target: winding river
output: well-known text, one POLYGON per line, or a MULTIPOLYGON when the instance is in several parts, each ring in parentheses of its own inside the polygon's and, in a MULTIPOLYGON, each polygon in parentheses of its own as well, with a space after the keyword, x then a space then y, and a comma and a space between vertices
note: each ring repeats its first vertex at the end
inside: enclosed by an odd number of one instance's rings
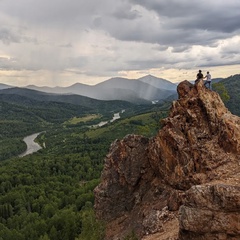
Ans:
MULTIPOLYGON (((23 157, 27 155, 31 154, 38 151, 39 150, 43 148, 40 145, 34 141, 37 137, 38 135, 42 133, 43 132, 38 132, 40 133, 35 133, 24 138, 23 140, 26 144, 27 146, 27 150, 21 154, 20 153, 19 157, 23 157)), ((120 113, 115 113, 113 117, 110 121, 111 122, 112 122, 120 118, 120 113)), ((90 127, 100 127, 108 123, 108 121, 104 122, 101 122, 98 124, 90 127)), ((124 111, 126 110, 122 110, 122 114, 124 111)))
POLYGON ((19 157, 23 157, 27 155, 31 154, 38 151, 39 150, 43 148, 40 145, 34 141, 41 132, 37 133, 36 133, 28 136, 23 139, 23 140, 26 144, 27 146, 27 150, 21 154, 20 153, 19 157))

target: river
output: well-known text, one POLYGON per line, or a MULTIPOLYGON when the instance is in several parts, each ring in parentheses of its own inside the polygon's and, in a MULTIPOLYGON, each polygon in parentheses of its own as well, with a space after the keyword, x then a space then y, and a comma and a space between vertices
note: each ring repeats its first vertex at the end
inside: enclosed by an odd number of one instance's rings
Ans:
MULTIPOLYGON (((27 150, 21 154, 20 153, 19 157, 23 157, 27 155, 31 154, 38 151, 39 150, 43 148, 40 145, 34 141, 37 137, 38 135, 42 133, 43 132, 39 132, 28 136, 23 139, 27 146, 27 150)), ((120 118, 120 113, 115 113, 112 119, 111 118, 110 122, 112 122, 120 118)), ((106 122, 100 122, 99 124, 91 126, 92 127, 100 127, 108 123, 110 121, 105 121, 106 122)), ((126 110, 122 110, 121 113, 122 113, 126 110)))
POLYGON ((26 144, 27 146, 27 150, 21 154, 20 153, 19 157, 23 157, 27 155, 31 154, 38 151, 39 150, 43 148, 40 145, 34 141, 41 132, 37 133, 36 133, 28 136, 23 139, 23 140, 26 144))
MULTIPOLYGON (((118 119, 120 119, 120 111, 119 113, 115 113, 113 117, 110 121, 103 121, 95 125, 89 126, 94 128, 98 127, 101 127, 109 123, 110 122, 111 123, 118 119)), ((122 110, 121 113, 125 112, 125 110, 122 110)))

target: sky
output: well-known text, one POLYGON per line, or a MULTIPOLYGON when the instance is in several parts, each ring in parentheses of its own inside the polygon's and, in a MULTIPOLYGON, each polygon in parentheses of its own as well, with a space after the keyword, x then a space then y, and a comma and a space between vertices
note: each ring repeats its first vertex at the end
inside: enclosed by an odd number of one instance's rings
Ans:
POLYGON ((194 80, 199 69, 205 72, 210 71, 212 78, 225 77, 240 73, 240 0, 107 0, 0 0, 0 83, 17 86, 25 86, 31 84, 39 86, 69 86, 77 82, 93 85, 113 77, 122 77, 132 79, 140 78, 148 74, 174 82, 179 82, 185 80, 194 80))

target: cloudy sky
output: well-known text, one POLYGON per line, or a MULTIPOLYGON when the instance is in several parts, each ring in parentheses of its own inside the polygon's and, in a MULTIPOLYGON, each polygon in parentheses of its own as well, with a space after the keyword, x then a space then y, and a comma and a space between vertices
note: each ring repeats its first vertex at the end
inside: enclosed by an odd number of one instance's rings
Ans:
POLYGON ((108 0, 0 0, 0 83, 21 86, 32 84, 40 86, 68 86, 76 82, 92 85, 113 77, 137 78, 150 74, 175 82, 195 79, 198 69, 211 72, 213 77, 226 77, 240 72, 240 0, 108 0))

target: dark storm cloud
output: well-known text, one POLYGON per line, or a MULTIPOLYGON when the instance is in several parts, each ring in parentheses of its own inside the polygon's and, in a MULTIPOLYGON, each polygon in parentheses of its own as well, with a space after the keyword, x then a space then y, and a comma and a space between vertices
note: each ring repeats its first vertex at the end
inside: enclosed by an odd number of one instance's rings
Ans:
POLYGON ((135 10, 131 8, 132 7, 128 4, 123 4, 123 5, 113 11, 112 15, 114 16, 112 17, 115 17, 119 19, 127 19, 131 20, 136 19, 140 17, 141 17, 141 16, 140 12, 135 9, 135 10))
POLYGON ((212 11, 206 11, 206 14, 205 12, 201 15, 191 16, 191 18, 186 17, 185 19, 179 19, 179 21, 173 22, 170 21, 168 27, 173 27, 179 29, 197 29, 200 31, 208 30, 208 31, 225 33, 227 34, 232 33, 235 31, 239 31, 239 27, 240 15, 238 14, 220 14, 217 10, 216 12, 212 11))
MULTIPOLYGON (((194 14, 194 9, 197 9, 198 5, 197 1, 193 0, 192 1, 186 0, 180 0, 182 1, 176 0, 160 0, 162 1, 156 0, 147 1, 143 0, 129 0, 131 3, 140 5, 147 9, 152 10, 157 12, 162 16, 167 16, 169 17, 174 16, 179 17, 177 16, 182 16, 185 14, 194 14)), ((204 6, 204 9, 201 8, 197 10, 200 12, 202 11, 206 8, 204 6)), ((196 15, 196 10, 195 13, 196 15)))
POLYGON ((11 69, 18 70, 25 69, 34 71, 41 70, 52 72, 58 72, 76 73, 76 75, 99 76, 116 75, 122 71, 140 70, 144 71, 153 68, 184 68, 189 69, 195 66, 233 64, 239 63, 240 27, 240 1, 236 0, 180 0, 120 0, 116 1, 108 0, 68 0, 8 0, 0 1, 0 58, 1 69, 7 70, 11 69))
POLYGON ((179 53, 180 51, 180 53, 185 51, 189 49, 189 46, 180 46, 178 47, 172 48, 172 50, 170 51, 177 53, 179 53))
POLYGON ((183 46, 192 44, 199 45, 208 45, 212 44, 217 40, 232 36, 234 32, 239 32, 240 14, 238 10, 240 7, 240 2, 229 0, 227 2, 212 0, 193 1, 185 0, 180 1, 176 0, 153 0, 149 1, 141 0, 122 0, 118 2, 107 0, 99 2, 94 0, 83 1, 72 0, 70 4, 67 0, 37 1, 33 4, 28 0, 22 0, 5 6, 5 11, 11 15, 29 22, 29 24, 46 25, 50 28, 52 26, 67 31, 68 29, 95 28, 102 30, 119 40, 152 43, 171 46, 183 46), (146 11, 150 11, 155 13, 155 19, 150 16, 147 16, 146 11))
POLYGON ((203 29, 209 29, 215 31, 227 32, 231 32, 239 29, 239 25, 240 15, 239 11, 240 3, 239 1, 233 0, 224 1, 220 0, 216 1, 217 0, 191 0, 193 1, 185 0, 160 0, 162 1, 154 0, 150 1, 138 0, 130 0, 132 3, 141 5, 145 8, 156 12, 160 18, 165 17, 178 20, 171 26, 176 26, 184 28, 188 27, 192 28, 203 29))
POLYGON ((158 17, 158 24, 155 20, 155 25, 150 25, 154 23, 149 22, 144 24, 136 24, 133 32, 127 31, 130 33, 124 32, 121 35, 121 31, 116 34, 113 30, 111 33, 118 38, 124 40, 129 40, 133 41, 135 35, 135 40, 137 41, 141 40, 145 42, 157 42, 160 44, 178 45, 187 44, 195 44, 204 45, 211 44, 217 40, 233 36, 235 32, 240 33, 240 11, 239 13, 240 5, 239 1, 230 0, 226 2, 210 0, 208 1, 198 1, 194 0, 192 1, 162 0, 161 1, 155 0, 150 1, 138 0, 130 0, 131 3, 139 5, 148 10, 155 12, 158 17))

